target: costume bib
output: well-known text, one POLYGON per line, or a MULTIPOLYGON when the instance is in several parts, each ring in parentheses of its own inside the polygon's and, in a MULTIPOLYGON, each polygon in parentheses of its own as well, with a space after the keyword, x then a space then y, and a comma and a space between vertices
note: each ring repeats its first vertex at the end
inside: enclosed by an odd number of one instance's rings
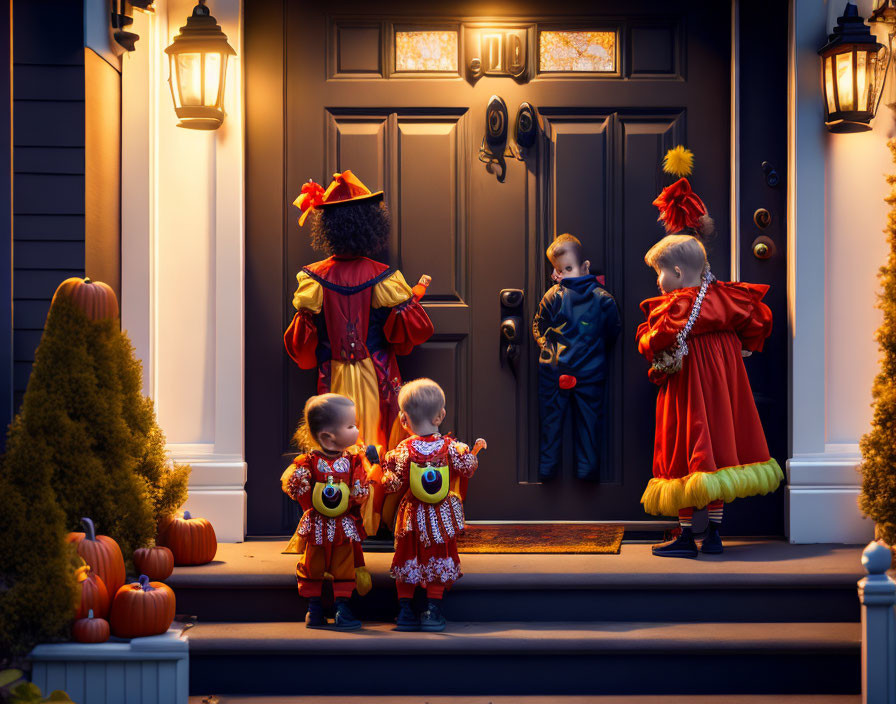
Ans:
POLYGON ((432 504, 438 503, 446 498, 449 491, 449 469, 447 465, 441 466, 422 466, 411 461, 410 468, 410 487, 413 494, 417 499, 425 503, 432 504))

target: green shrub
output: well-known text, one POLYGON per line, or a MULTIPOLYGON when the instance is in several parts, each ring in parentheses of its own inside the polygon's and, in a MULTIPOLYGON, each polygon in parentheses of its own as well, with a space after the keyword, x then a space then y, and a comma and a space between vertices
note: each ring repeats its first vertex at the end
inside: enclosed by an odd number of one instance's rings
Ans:
MULTIPOLYGON (((881 353, 880 369, 873 386, 873 416, 871 429, 861 440, 860 444, 863 460, 861 468, 863 480, 859 503, 863 513, 876 522, 879 537, 892 546, 896 544, 896 175, 889 175, 886 180, 892 188, 885 200, 890 207, 886 230, 889 252, 886 264, 879 269, 880 286, 879 305, 883 312, 883 322, 876 334, 881 353)), ((896 164, 896 140, 890 140, 888 146, 896 164)))

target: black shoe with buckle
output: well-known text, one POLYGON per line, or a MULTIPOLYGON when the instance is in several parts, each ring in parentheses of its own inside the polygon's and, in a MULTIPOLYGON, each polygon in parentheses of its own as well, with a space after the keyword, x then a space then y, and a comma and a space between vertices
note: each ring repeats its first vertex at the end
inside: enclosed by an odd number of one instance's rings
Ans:
POLYGON ((692 559, 698 557, 698 550, 694 539, 693 532, 691 527, 683 527, 679 536, 673 540, 667 542, 652 546, 653 555, 665 557, 688 558, 692 559))
POLYGON ((430 599, 426 610, 421 614, 420 621, 420 630, 427 632, 439 632, 444 630, 446 626, 446 621, 440 610, 439 601, 430 599))
POLYGON ((700 551, 705 554, 722 554, 724 549, 720 534, 720 524, 710 521, 708 524, 707 532, 700 546, 700 551))

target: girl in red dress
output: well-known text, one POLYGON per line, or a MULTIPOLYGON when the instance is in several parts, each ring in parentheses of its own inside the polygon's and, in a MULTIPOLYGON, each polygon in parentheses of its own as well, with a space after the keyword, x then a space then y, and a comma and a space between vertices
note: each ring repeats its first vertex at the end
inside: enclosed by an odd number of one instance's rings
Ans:
POLYGON ((708 219, 705 208, 684 177, 664 190, 655 202, 668 232, 689 233, 668 235, 649 250, 644 261, 656 270, 661 296, 642 301, 641 307, 646 319, 636 331, 639 350, 651 364, 649 378, 660 387, 657 399, 653 475, 640 501, 649 514, 678 515, 682 531, 677 539, 653 547, 654 555, 695 558, 698 553, 691 526, 692 509, 709 507, 709 527, 700 551, 719 554, 724 550, 719 534, 724 504, 737 498, 773 492, 784 478, 777 461, 771 459, 742 358, 760 350, 772 327, 771 310, 761 301, 769 286, 716 280, 710 272, 703 243, 695 236, 703 233, 708 219))
POLYGON ((296 457, 281 477, 282 490, 305 509, 296 533, 300 555, 296 570, 299 594, 309 600, 306 624, 308 628, 321 628, 330 625, 322 613, 321 594, 325 575, 332 575, 336 608, 335 628, 342 630, 356 630, 362 624, 353 616, 348 603, 356 584, 356 568, 364 565, 360 542, 365 538, 359 507, 368 497, 367 465, 362 447, 356 445, 359 434, 354 403, 346 397, 331 393, 309 398, 305 405, 303 421, 296 433, 296 442, 307 451, 296 457))
POLYGON ((486 446, 485 440, 477 439, 473 449, 447 435, 441 435, 438 430, 446 415, 444 391, 431 379, 417 379, 403 386, 399 395, 400 422, 412 434, 386 455, 383 465, 383 484, 387 493, 405 493, 398 507, 395 528, 395 552, 391 570, 396 582, 400 606, 397 631, 442 631, 447 626, 439 605, 444 592, 462 575, 456 540, 465 527, 462 500, 466 483, 478 467, 477 452, 486 446), (421 616, 415 615, 411 605, 415 590, 419 586, 426 590, 428 606, 421 616))

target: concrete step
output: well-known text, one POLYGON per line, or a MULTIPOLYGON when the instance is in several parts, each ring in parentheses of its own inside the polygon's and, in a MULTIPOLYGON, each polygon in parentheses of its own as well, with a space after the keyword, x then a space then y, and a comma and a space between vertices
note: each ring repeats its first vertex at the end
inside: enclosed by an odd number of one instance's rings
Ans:
MULTIPOLYGON (((602 621, 859 622, 856 582, 862 577, 859 546, 790 545, 782 541, 730 541, 723 555, 687 560, 652 557, 649 544, 624 544, 619 555, 547 555, 541 554, 461 555, 465 575, 445 598, 444 611, 449 619, 460 621, 552 621, 571 619, 602 621)), ((281 554, 285 540, 221 544, 215 561, 207 566, 178 568, 167 581, 177 595, 178 613, 196 616, 201 621, 302 621, 306 604, 297 596, 294 567, 298 556, 281 554)), ((391 553, 370 553, 365 556, 375 584, 372 593, 353 601, 357 615, 367 620, 392 620, 397 608, 393 579, 388 576, 391 553)))
POLYGON ((855 623, 658 623, 618 622, 596 623, 564 622, 452 622, 442 634, 395 632, 393 624, 365 624, 364 629, 351 633, 311 630, 293 622, 249 623, 201 623, 189 631, 191 693, 226 692, 230 694, 379 696, 438 695, 471 696, 499 692, 505 696, 719 694, 855 694, 860 692, 860 626, 855 623))

